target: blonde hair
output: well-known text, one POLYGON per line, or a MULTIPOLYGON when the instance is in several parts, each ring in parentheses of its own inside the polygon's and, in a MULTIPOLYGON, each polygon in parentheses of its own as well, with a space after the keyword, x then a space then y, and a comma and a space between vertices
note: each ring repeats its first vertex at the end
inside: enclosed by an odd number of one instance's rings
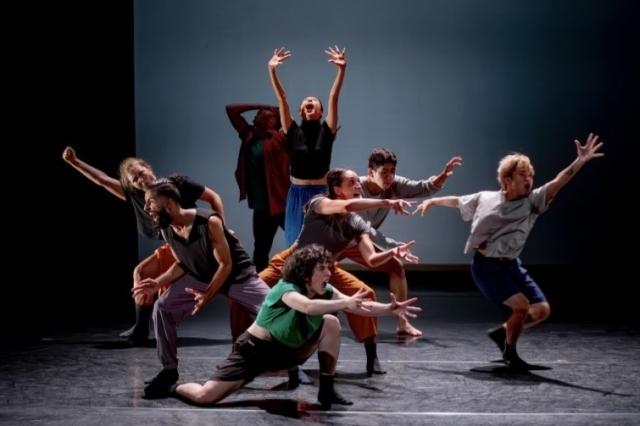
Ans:
POLYGON ((514 173, 521 170, 525 170, 531 173, 533 177, 535 171, 528 156, 518 153, 513 153, 504 157, 500 160, 497 172, 497 179, 501 186, 501 190, 506 190, 506 185, 505 181, 507 177, 512 177, 514 173))
POLYGON ((148 169, 152 170, 151 166, 147 162, 140 158, 134 157, 128 157, 121 161, 118 174, 119 180, 122 186, 127 190, 132 190, 133 188, 132 184, 129 179, 129 173, 134 166, 139 165, 148 169))

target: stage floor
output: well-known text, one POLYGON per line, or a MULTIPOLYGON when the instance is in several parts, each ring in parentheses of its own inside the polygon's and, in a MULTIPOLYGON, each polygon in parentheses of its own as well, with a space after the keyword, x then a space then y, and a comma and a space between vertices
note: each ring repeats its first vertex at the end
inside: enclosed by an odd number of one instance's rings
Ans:
MULTIPOLYGON (((394 317, 379 318, 379 357, 388 374, 366 378, 364 346, 354 341, 342 314, 343 336, 336 387, 355 403, 349 407, 336 406, 330 411, 320 411, 316 400, 318 365, 315 355, 302 368, 317 381, 315 385, 304 385, 293 391, 285 390, 286 375, 274 372, 260 377, 218 405, 207 408, 191 406, 177 399, 147 400, 143 397, 143 381, 161 368, 154 348, 131 348, 116 336, 131 324, 94 318, 72 327, 43 327, 44 332, 18 332, 3 342, 0 360, 0 424, 7 425, 209 425, 331 424, 336 425, 409 425, 426 424, 449 425, 640 425, 640 343, 637 324, 593 319, 554 319, 524 332, 518 347, 520 355, 527 361, 549 369, 514 375, 501 369, 499 350, 484 332, 499 323, 498 312, 477 291, 411 291, 425 311, 412 323, 424 332, 424 337, 413 340, 396 336, 394 317)), ((186 319, 180 327, 180 381, 204 382, 231 348, 226 300, 217 297, 197 316, 186 319)), ((388 301, 387 289, 375 287, 381 301, 388 301)))

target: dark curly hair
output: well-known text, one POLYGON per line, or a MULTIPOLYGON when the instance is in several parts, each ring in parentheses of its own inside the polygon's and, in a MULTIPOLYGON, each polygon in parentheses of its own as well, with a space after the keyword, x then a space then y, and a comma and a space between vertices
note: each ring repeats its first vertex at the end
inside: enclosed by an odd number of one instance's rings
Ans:
POLYGON ((311 244, 295 250, 286 260, 282 272, 282 279, 288 282, 296 285, 301 288, 305 288, 307 282, 313 274, 314 268, 319 264, 333 265, 333 258, 330 252, 324 246, 317 244, 311 244))
POLYGON ((166 178, 158 178, 158 179, 148 184, 146 189, 152 192, 158 196, 163 196, 173 200, 176 204, 180 204, 181 198, 180 193, 176 186, 170 179, 166 178))

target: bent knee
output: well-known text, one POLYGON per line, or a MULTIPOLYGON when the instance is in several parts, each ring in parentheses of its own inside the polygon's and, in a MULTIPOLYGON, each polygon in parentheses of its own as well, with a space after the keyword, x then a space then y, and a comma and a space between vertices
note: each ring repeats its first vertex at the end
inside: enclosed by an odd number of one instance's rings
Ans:
POLYGON ((341 325, 339 319, 335 315, 329 314, 324 314, 323 317, 323 330, 326 332, 340 334, 341 330, 341 325))
POLYGON ((548 302, 541 302, 530 306, 529 314, 534 321, 542 321, 546 319, 550 316, 551 310, 550 306, 548 302))

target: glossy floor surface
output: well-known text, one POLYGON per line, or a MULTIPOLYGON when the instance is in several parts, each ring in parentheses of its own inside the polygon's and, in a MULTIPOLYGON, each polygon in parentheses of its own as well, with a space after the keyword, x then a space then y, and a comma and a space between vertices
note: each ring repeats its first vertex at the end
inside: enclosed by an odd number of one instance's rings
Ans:
MULTIPOLYGON (((640 425, 640 342, 637 325, 629 317, 625 320, 552 316, 547 322, 524 332, 517 350, 526 361, 546 368, 519 375, 504 371, 496 345, 484 333, 499 322, 498 312, 476 291, 469 289, 446 291, 427 289, 411 291, 425 311, 413 322, 425 335, 413 340, 397 336, 393 317, 379 318, 379 357, 388 374, 366 378, 364 347, 354 340, 342 315, 343 337, 335 387, 355 402, 351 407, 336 406, 330 411, 320 411, 317 402, 318 361, 314 356, 302 367, 316 382, 291 391, 286 390, 286 374, 267 373, 214 407, 197 407, 176 399, 146 400, 143 393, 144 379, 159 370, 155 348, 130 347, 119 339, 117 334, 130 324, 103 318, 63 327, 43 327, 41 331, 16 332, 2 344, 0 359, 0 425, 233 425, 318 424, 349 425, 552 425, 640 425)), ((226 301, 217 297, 197 316, 186 319, 180 327, 180 381, 204 382, 231 348, 226 301)), ((382 302, 387 291, 382 287, 376 289, 382 302)))

